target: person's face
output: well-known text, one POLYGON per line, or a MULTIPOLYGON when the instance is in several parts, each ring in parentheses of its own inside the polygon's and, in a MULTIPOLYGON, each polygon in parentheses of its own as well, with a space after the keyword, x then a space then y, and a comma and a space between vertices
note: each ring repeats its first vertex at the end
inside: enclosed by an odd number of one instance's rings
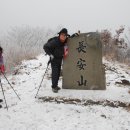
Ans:
POLYGON ((67 37, 66 34, 62 33, 61 33, 59 37, 61 42, 63 42, 64 43, 67 37))

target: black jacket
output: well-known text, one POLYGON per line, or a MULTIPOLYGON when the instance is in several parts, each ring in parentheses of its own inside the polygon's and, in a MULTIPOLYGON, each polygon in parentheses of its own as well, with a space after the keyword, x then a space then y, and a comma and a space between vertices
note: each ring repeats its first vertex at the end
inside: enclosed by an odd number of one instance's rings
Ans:
POLYGON ((48 55, 52 55, 51 54, 56 58, 63 58, 64 52, 64 46, 65 44, 61 42, 60 43, 59 37, 53 37, 55 38, 51 38, 51 40, 48 40, 48 41, 43 47, 45 51, 48 55))

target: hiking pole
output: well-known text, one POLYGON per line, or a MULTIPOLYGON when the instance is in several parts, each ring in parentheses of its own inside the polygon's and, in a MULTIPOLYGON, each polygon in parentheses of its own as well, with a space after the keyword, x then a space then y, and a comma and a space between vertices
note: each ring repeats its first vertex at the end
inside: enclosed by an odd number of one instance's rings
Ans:
POLYGON ((35 98, 36 98, 41 87, 41 85, 45 76, 46 73, 48 69, 49 63, 50 65, 51 60, 49 60, 47 64, 47 66, 45 72, 41 81, 37 92, 35 98))
POLYGON ((20 98, 12 86, 7 78, 3 72, 1 72, 7 81, 10 86, 13 90, 19 99, 20 101, 21 99, 20 98))
POLYGON ((5 102, 7 110, 8 110, 8 108, 5 96, 4 94, 4 90, 1 82, 1 78, 0 80, 0 83, 3 95, 5 102))

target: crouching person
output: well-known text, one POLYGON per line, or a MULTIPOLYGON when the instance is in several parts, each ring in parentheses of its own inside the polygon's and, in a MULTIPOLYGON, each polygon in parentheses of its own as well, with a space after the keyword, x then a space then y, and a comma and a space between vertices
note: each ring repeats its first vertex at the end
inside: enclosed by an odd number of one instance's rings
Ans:
POLYGON ((51 40, 47 40, 49 41, 43 46, 45 47, 43 47, 45 51, 50 57, 51 66, 52 70, 52 91, 56 93, 58 92, 59 89, 60 91, 60 87, 58 87, 58 81, 60 76, 61 68, 62 61, 64 54, 64 47, 66 42, 67 42, 68 32, 66 28, 64 28, 59 32, 57 37, 51 38, 51 40))

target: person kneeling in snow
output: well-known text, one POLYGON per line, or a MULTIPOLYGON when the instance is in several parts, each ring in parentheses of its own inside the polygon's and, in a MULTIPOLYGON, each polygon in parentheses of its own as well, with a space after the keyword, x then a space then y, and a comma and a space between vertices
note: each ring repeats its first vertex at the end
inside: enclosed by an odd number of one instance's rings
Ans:
POLYGON ((67 41, 68 35, 69 37, 68 32, 66 28, 63 28, 58 34, 58 36, 50 39, 44 46, 45 47, 43 47, 45 51, 50 57, 51 66, 52 70, 52 91, 56 93, 59 92, 57 91, 61 89, 58 86, 58 81, 60 76, 61 68, 62 61, 64 54, 64 48, 67 41))

